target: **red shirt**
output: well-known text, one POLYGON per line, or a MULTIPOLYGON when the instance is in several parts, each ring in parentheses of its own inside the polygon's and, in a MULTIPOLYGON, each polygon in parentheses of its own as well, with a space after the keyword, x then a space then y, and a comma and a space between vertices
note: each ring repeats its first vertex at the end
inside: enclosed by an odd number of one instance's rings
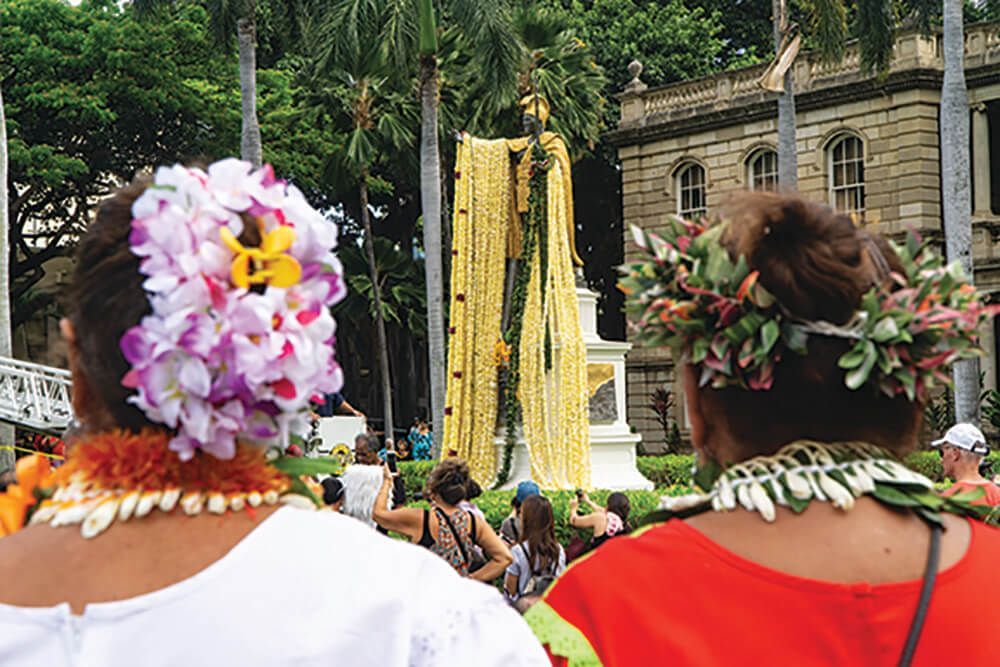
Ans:
POLYGON ((970 491, 977 489, 984 489, 985 493, 981 498, 972 502, 973 505, 984 505, 992 507, 1000 506, 1000 487, 989 481, 984 481, 980 482, 973 482, 965 481, 957 482, 942 493, 947 496, 970 491))
MULTIPOLYGON (((552 656, 552 665, 567 666, 566 655, 576 655, 575 664, 594 664, 594 656, 605 666, 686 665, 843 665, 896 666, 913 618, 922 581, 913 581, 875 585, 830 583, 789 575, 755 564, 717 545, 684 522, 675 520, 637 535, 614 540, 569 569, 526 617, 552 656)), ((969 550, 958 563, 939 574, 913 666, 947 665, 958 659, 969 665, 997 664, 996 632, 1000 625, 1000 531, 973 521, 969 550)))

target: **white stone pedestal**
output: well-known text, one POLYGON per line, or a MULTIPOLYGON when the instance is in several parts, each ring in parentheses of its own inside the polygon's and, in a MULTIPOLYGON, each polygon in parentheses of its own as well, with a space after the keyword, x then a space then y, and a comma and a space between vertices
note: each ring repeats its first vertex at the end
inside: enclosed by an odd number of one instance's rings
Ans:
MULTIPOLYGON (((641 436, 632 432, 626 421, 626 399, 625 356, 631 347, 629 343, 602 340, 597 333, 597 294, 584 287, 577 287, 577 294, 582 332, 587 351, 588 377, 592 379, 590 436, 592 469, 591 482, 593 488, 617 490, 628 489, 653 489, 654 484, 640 474, 636 465, 636 446, 641 440, 641 436), (599 385, 595 398, 594 385, 599 385)), ((518 441, 513 453, 510 478, 503 488, 512 488, 519 482, 530 478, 530 464, 523 436, 518 432, 518 441)), ((502 457, 504 439, 501 428, 496 438, 498 457, 502 457)))

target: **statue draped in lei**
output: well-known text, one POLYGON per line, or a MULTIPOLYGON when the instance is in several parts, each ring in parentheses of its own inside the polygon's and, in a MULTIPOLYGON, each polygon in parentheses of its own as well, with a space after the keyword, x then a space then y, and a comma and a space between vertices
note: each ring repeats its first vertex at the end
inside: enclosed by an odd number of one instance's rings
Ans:
POLYGON ((551 109, 545 100, 532 94, 521 101, 527 135, 516 139, 482 140, 463 134, 457 154, 451 311, 449 325, 449 365, 444 437, 445 455, 467 458, 475 478, 482 483, 508 483, 516 443, 523 437, 532 478, 547 488, 589 487, 590 469, 586 349, 582 339, 575 287, 575 268, 583 265, 574 247, 571 165, 566 145, 557 134, 544 130, 551 109), (502 416, 499 453, 495 437, 497 414, 502 416))

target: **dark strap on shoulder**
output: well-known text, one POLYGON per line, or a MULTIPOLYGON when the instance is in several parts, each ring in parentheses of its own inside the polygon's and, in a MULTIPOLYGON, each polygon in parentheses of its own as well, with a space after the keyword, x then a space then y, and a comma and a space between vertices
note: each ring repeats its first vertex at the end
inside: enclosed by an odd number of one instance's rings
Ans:
POLYGON ((465 563, 467 568, 471 563, 468 554, 460 536, 451 521, 446 512, 438 508, 435 509, 435 510, 439 518, 444 520, 452 534, 456 544, 458 547, 465 563))
POLYGON ((940 559, 941 525, 931 524, 931 535, 923 581, 917 608, 903 650, 899 663, 900 667, 909 667, 912 662, 924 625, 934 589, 940 559))
POLYGON ((418 544, 426 548, 430 548, 434 543, 434 539, 430 532, 429 519, 429 511, 426 509, 423 510, 423 520, 421 536, 420 540, 418 544))

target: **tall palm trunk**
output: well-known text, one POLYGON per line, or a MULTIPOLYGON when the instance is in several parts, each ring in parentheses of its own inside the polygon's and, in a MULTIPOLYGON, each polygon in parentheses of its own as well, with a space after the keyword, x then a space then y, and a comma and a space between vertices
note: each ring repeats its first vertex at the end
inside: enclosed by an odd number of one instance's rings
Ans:
MULTIPOLYGON (((969 111, 964 65, 963 0, 943 0, 943 48, 944 72, 939 115, 941 151, 943 221, 947 255, 950 261, 958 260, 968 276, 973 277, 973 266, 971 250, 971 218, 969 152, 969 111)), ((955 363, 953 370, 956 418, 958 422, 976 421, 978 417, 979 369, 975 359, 955 363)))
POLYGON ((434 441, 433 455, 436 459, 440 451, 443 430, 446 384, 446 370, 443 305, 442 229, 441 214, 440 162, 438 124, 438 93, 439 79, 436 59, 433 55, 421 57, 420 77, 421 111, 422 115, 421 126, 420 171, 427 303, 428 345, 431 400, 431 418, 434 441))
POLYGON ((386 438, 393 438, 392 385, 389 366, 389 352, 382 306, 381 292, 378 269, 376 262, 374 247, 374 240, 369 207, 369 197, 367 183, 367 172, 362 174, 360 185, 360 210, 364 232, 364 245, 368 261, 374 303, 376 313, 375 318, 377 342, 377 353, 382 387, 385 425, 384 429, 386 438))
POLYGON ((239 66, 241 93, 242 124, 241 129, 241 157, 257 167, 262 165, 262 144, 256 109, 256 61, 255 42, 256 36, 254 12, 251 7, 248 15, 238 20, 237 25, 238 32, 239 66))
MULTIPOLYGON (((10 256, 9 249, 8 175, 8 151, 2 91, 0 89, 0 356, 7 357, 12 356, 12 342, 10 312, 9 265, 10 256)), ((14 466, 14 451, 0 448, 0 473, 14 466)), ((14 428, 4 424, 0 429, 0 446, 14 444, 14 428)))
MULTIPOLYGON (((778 181, 780 189, 784 191, 791 191, 797 189, 797 160, 795 108, 793 84, 793 68, 789 68, 784 77, 784 92, 778 95, 778 120, 777 124, 778 136, 777 148, 778 158, 778 181)), ((786 24, 786 0, 772 0, 772 5, 774 28, 775 52, 778 53, 782 42, 783 30, 786 24)))

